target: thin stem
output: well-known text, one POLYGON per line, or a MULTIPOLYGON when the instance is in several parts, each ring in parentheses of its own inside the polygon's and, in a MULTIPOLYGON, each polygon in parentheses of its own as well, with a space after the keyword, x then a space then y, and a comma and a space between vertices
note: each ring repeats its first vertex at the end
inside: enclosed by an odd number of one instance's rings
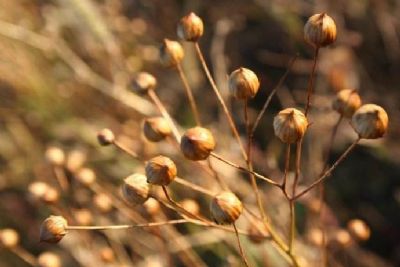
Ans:
POLYGON ((282 85, 284 81, 290 72, 292 67, 297 59, 298 56, 296 55, 289 63, 286 71, 282 77, 280 79, 275 87, 271 92, 265 102, 255 121, 255 122, 251 130, 251 136, 252 138, 254 134, 261 120, 261 119, 265 113, 271 101, 273 96, 275 95, 277 91, 282 85))
POLYGON ((218 183, 222 189, 227 190, 229 190, 228 186, 224 181, 219 175, 212 165, 211 159, 209 157, 207 160, 207 164, 211 172, 215 179, 218 183))
POLYGON ((181 178, 177 177, 173 181, 179 184, 189 188, 193 190, 207 195, 213 197, 215 196, 215 193, 203 187, 192 183, 181 178))
POLYGON ((181 137, 179 132, 176 126, 171 117, 167 111, 163 104, 158 97, 154 90, 148 90, 148 95, 153 102, 159 110, 161 114, 169 123, 174 136, 177 142, 180 143, 180 139, 181 137))
POLYGON ((122 143, 116 140, 114 140, 113 144, 119 149, 126 153, 127 154, 133 157, 134 158, 138 159, 139 157, 136 152, 135 152, 131 150, 122 143))
POLYGON ((276 182, 271 179, 264 176, 256 172, 249 170, 230 161, 215 153, 216 152, 211 152, 210 155, 219 160, 239 170, 240 171, 253 174, 254 176, 271 184, 275 186, 280 187, 280 184, 276 182))
POLYGON ((295 200, 299 198, 308 192, 321 183, 327 178, 328 178, 333 170, 343 161, 356 146, 359 142, 361 138, 360 137, 354 141, 345 151, 336 161, 332 166, 328 169, 315 181, 305 189, 301 192, 293 197, 292 199, 295 200))
POLYGON ((213 90, 216 95, 219 102, 222 107, 225 114, 228 120, 228 122, 233 134, 237 140, 238 143, 242 154, 244 159, 247 160, 247 156, 241 139, 238 132, 237 128, 231 114, 228 109, 220 93, 210 72, 206 63, 203 55, 199 45, 196 41, 195 46, 198 57, 201 63, 202 67, 213 90))
POLYGON ((162 186, 163 191, 165 196, 167 199, 173 206, 177 208, 176 212, 181 212, 185 214, 187 216, 194 218, 198 220, 203 221, 204 219, 197 215, 190 212, 185 209, 178 203, 172 199, 167 190, 166 186, 162 186))
POLYGON ((295 229, 296 231, 295 222, 295 200, 291 200, 289 201, 290 211, 290 216, 289 241, 289 253, 292 254, 293 254, 293 246, 295 238, 295 229))
POLYGON ((64 192, 68 191, 69 187, 69 184, 68 179, 65 174, 64 170, 62 166, 59 166, 53 165, 53 168, 56 179, 61 188, 64 192))
POLYGON ((242 259, 244 263, 247 267, 251 267, 250 266, 247 260, 243 249, 241 244, 239 234, 237 229, 235 223, 232 224, 235 231, 235 233, 237 240, 239 249, 242 259))
POLYGON ((201 124, 200 118, 198 110, 193 94, 192 90, 189 84, 185 74, 180 63, 178 63, 177 66, 177 70, 186 92, 192 111, 196 122, 196 124, 200 126, 201 124))
POLYGON ((28 264, 32 266, 37 266, 37 260, 34 255, 33 255, 29 252, 23 248, 19 246, 17 246, 9 250, 13 252, 13 253, 19 257, 28 264))
POLYGON ((319 50, 319 47, 316 47, 314 51, 314 59, 311 73, 310 75, 308 88, 307 95, 307 103, 305 109, 305 116, 309 115, 308 114, 311 103, 311 98, 313 93, 314 79, 317 62, 319 50))
POLYGON ((139 224, 127 225, 117 225, 97 226, 68 226, 67 225, 66 230, 112 230, 127 229, 141 227, 154 227, 167 225, 171 225, 188 223, 191 222, 186 219, 176 219, 178 220, 173 220, 161 222, 155 222, 139 224))
POLYGON ((282 184, 282 190, 283 190, 285 194, 287 194, 286 190, 287 180, 287 176, 289 171, 290 163, 290 151, 291 145, 289 144, 287 144, 285 159, 285 163, 284 176, 282 184))
POLYGON ((292 196, 294 196, 295 195, 297 186, 301 172, 301 157, 302 145, 304 136, 296 143, 296 147, 295 164, 295 176, 292 188, 292 196))

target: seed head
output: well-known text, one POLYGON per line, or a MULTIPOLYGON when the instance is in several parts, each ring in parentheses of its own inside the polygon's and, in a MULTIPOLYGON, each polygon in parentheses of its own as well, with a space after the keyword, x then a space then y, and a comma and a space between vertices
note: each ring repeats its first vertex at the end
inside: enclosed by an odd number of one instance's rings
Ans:
POLYGON ((105 247, 100 249, 100 256, 101 260, 105 263, 110 263, 114 262, 115 258, 115 257, 114 253, 112 249, 108 247, 105 247))
POLYGON ((219 194, 214 197, 211 202, 210 207, 211 214, 216 223, 221 224, 229 224, 233 223, 238 219, 241 214, 243 210, 243 206, 241 202, 235 194, 226 191, 219 194))
POLYGON ((347 227, 351 235, 358 240, 363 241, 368 240, 370 236, 370 229, 368 225, 362 220, 358 219, 354 219, 350 221, 349 221, 347 225, 347 227))
POLYGON ((123 197, 128 203, 135 204, 142 204, 149 198, 149 194, 151 186, 150 185, 147 181, 147 177, 145 175, 139 174, 133 174, 124 179, 124 182, 122 186, 122 193, 123 197))
POLYGON ((197 161, 201 160, 205 160, 209 155, 215 148, 215 142, 214 138, 212 134, 208 129, 200 127, 193 127, 195 128, 188 129, 185 133, 181 138, 181 142, 180 146, 181 150, 185 157, 191 160, 197 161))
POLYGON ((198 203, 195 200, 191 199, 188 198, 181 201, 180 204, 182 207, 184 209, 192 214, 197 215, 199 215, 200 211, 200 207, 198 203))
POLYGON ((68 225, 66 220, 64 217, 60 216, 55 216, 51 215, 51 216, 44 220, 41 226, 40 231, 40 241, 42 242, 53 243, 57 243, 66 235, 67 231, 66 229, 68 225))
POLYGON ((195 14, 195 13, 192 12, 182 18, 181 19, 178 24, 177 30, 177 34, 180 39, 193 42, 197 42, 202 35, 203 35, 204 27, 202 19, 195 14))
POLYGON ((87 155, 83 150, 77 149, 75 149, 68 153, 66 166, 69 171, 74 172, 81 168, 83 166, 87 159, 87 155))
POLYGON ((159 202, 155 199, 154 198, 149 198, 144 204, 143 203, 144 207, 148 213, 149 214, 152 216, 155 216, 160 210, 160 206, 159 202))
POLYGON ((62 266, 60 257, 56 254, 51 252, 43 252, 45 253, 41 253, 38 258, 38 263, 39 267, 60 267, 62 266))
POLYGON ((132 89, 137 92, 143 94, 147 93, 148 90, 154 90, 157 84, 157 81, 155 77, 151 74, 147 72, 139 72, 132 82, 132 89))
POLYGON ((52 164, 57 166, 61 166, 64 165, 65 161, 65 155, 63 150, 57 147, 52 146, 47 149, 45 153, 45 156, 48 162, 52 164))
POLYGON ((310 17, 304 27, 304 34, 305 40, 313 46, 317 48, 324 47, 333 43, 336 39, 337 33, 336 29, 336 25, 333 19, 325 13, 317 14, 310 17))
POLYGON ((266 240, 268 231, 263 223, 258 223, 258 221, 256 226, 255 223, 250 223, 248 227, 248 231, 249 235, 248 237, 250 241, 256 244, 259 244, 266 240))
POLYGON ((115 141, 115 137, 113 132, 109 129, 105 128, 98 132, 97 136, 98 142, 101 144, 99 145, 106 146, 111 144, 115 141))
POLYGON ((307 119, 304 114, 300 111, 294 108, 288 108, 281 111, 275 116, 273 124, 275 135, 283 142, 288 144, 297 142, 299 140, 303 137, 307 129, 308 123, 307 119))
POLYGON ((89 186, 95 182, 96 180, 96 175, 94 171, 92 169, 88 168, 82 168, 77 172, 76 177, 79 182, 87 186, 89 186))
POLYGON ((143 131, 145 136, 149 141, 154 142, 158 142, 164 139, 171 134, 171 129, 169 123, 162 117, 151 117, 153 118, 149 118, 145 119, 143 126, 143 131))
POLYGON ((349 246, 352 242, 352 238, 348 231, 347 231, 343 229, 338 229, 334 234, 334 241, 339 245, 343 247, 345 247, 349 246))
POLYGON ((362 104, 361 99, 358 93, 354 90, 349 89, 345 89, 338 92, 336 98, 333 103, 333 107, 338 113, 347 118, 351 118, 351 117, 354 113, 361 105, 362 104))
POLYGON ((175 67, 179 64, 180 64, 184 56, 184 51, 182 46, 179 42, 167 39, 164 39, 163 44, 161 47, 160 52, 160 60, 162 64, 166 67, 175 67))
POLYGON ((112 201, 108 195, 104 193, 98 193, 100 194, 96 194, 93 198, 93 202, 95 206, 100 212, 107 213, 111 211, 113 207, 112 201))
POLYGON ((252 71, 246 68, 239 68, 231 73, 229 79, 229 88, 231 93, 235 98, 243 100, 254 97, 258 91, 260 86, 260 83, 256 74, 252 71))
POLYGON ((352 121, 351 123, 354 129, 358 134, 360 138, 370 139, 374 139, 382 137, 386 133, 388 126, 388 120, 389 122, 388 116, 385 110, 381 107, 377 105, 373 104, 365 104, 360 107, 354 114, 352 117, 352 121))
POLYGON ((5 248, 10 249, 15 248, 19 243, 19 234, 13 229, 8 228, 4 229, 1 229, 0 232, 0 245, 5 248))
POLYGON ((165 186, 174 180, 177 174, 177 169, 175 163, 169 158, 161 155, 155 157, 151 159, 146 163, 145 170, 148 183, 153 184, 165 186))
POLYGON ((74 211, 74 214, 76 221, 79 225, 86 226, 91 225, 93 222, 93 217, 91 211, 88 209, 79 209, 74 211))

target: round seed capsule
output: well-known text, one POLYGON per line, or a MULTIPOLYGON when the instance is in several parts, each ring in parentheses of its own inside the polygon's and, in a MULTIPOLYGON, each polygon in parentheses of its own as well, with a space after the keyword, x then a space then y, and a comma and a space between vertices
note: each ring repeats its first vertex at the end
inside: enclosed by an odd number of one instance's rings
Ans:
POLYGON ((373 104, 365 104, 356 111, 352 117, 352 121, 351 123, 354 129, 358 134, 360 138, 370 139, 374 139, 382 137, 386 133, 388 126, 388 116, 385 110, 381 107, 377 105, 373 104))
POLYGON ((97 138, 100 145, 105 146, 109 145, 113 143, 114 143, 115 139, 114 133, 109 129, 105 128, 106 129, 103 129, 97 133, 97 138))
POLYGON ((81 168, 76 175, 77 180, 83 184, 87 186, 91 185, 92 184, 96 181, 96 175, 94 171, 92 169, 88 168, 81 168))
POLYGON ((60 257, 56 254, 51 252, 43 252, 45 253, 41 253, 38 258, 38 263, 39 267, 61 267, 61 261, 60 257))
POLYGON ((65 163, 65 155, 63 150, 57 147, 50 147, 46 150, 45 155, 45 156, 48 162, 54 165, 61 166, 65 163))
POLYGON ((205 160, 209 155, 215 148, 215 142, 214 138, 212 134, 208 129, 200 127, 195 127, 186 131, 182 137, 180 146, 181 150, 185 157, 191 160, 197 161, 201 160, 205 160))
POLYGON ((288 108, 281 111, 275 116, 273 124, 275 135, 283 142, 288 144, 297 142, 299 140, 303 137, 307 129, 308 123, 307 119, 304 114, 300 111, 294 108, 288 108))
POLYGON ((241 214, 243 210, 243 206, 241 202, 236 195, 230 192, 222 192, 214 197, 211 202, 210 207, 211 214, 214 220, 219 224, 229 224, 234 223, 238 219, 241 214))
POLYGON ((145 175, 139 174, 133 174, 124 179, 124 182, 122 186, 122 193, 123 197, 128 203, 135 204, 143 204, 149 197, 150 188, 150 184, 147 182, 147 178, 145 175))
POLYGON ((195 14, 195 13, 192 12, 180 19, 177 29, 177 34, 179 38, 184 40, 193 42, 197 42, 202 35, 203 35, 204 27, 202 19, 195 14))
POLYGON ((183 59, 184 55, 184 51, 183 48, 179 42, 167 39, 164 39, 163 44, 161 47, 160 52, 160 60, 163 65, 167 67, 175 67, 179 64, 180 64, 183 59))
POLYGON ((362 104, 361 99, 358 93, 354 90, 349 89, 345 89, 338 92, 336 98, 333 103, 333 107, 338 113, 347 118, 350 118, 361 105, 362 104))
POLYGON ((347 227, 351 235, 352 235, 358 240, 364 241, 369 239, 371 232, 369 226, 363 221, 359 219, 352 219, 354 220, 349 221, 347 225, 347 227))
POLYGON ((149 73, 147 72, 139 72, 132 82, 132 88, 133 90, 143 94, 147 93, 148 90, 154 90, 157 84, 157 81, 155 77, 149 73))
POLYGON ((310 17, 304 27, 304 34, 305 40, 313 46, 317 48, 326 46, 332 44, 336 40, 337 34, 336 25, 333 19, 325 13, 317 14, 310 17))
POLYGON ((235 98, 243 100, 254 97, 258 91, 260 86, 260 83, 257 76, 254 72, 249 69, 242 67, 232 72, 229 77, 229 88, 231 93, 235 98))
POLYGON ((155 157, 150 160, 146 163, 145 170, 148 183, 153 184, 165 186, 174 180, 177 174, 177 169, 175 163, 169 158, 162 155, 155 157))
POLYGON ((147 139, 152 142, 158 142, 164 139, 168 136, 171 135, 171 129, 169 123, 162 117, 151 117, 153 118, 149 118, 145 119, 143 126, 143 131, 146 138, 147 139))
POLYGON ((64 217, 60 216, 55 216, 51 215, 51 216, 44 220, 41 226, 40 231, 40 241, 42 242, 53 243, 57 243, 66 235, 67 231, 66 229, 68 225, 66 220, 64 217))
POLYGON ((19 234, 13 229, 8 228, 4 229, 1 229, 0 232, 0 245, 4 247, 5 248, 10 249, 14 248, 18 245, 19 241, 19 234))

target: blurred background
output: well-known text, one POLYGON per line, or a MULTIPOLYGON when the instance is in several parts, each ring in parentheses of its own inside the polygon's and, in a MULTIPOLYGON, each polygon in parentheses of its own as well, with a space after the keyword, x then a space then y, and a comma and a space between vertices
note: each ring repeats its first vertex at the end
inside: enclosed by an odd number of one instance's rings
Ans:
MULTIPOLYGON (((155 145, 145 140, 141 133, 141 122, 147 116, 158 113, 147 97, 129 93, 130 82, 135 73, 145 70, 154 74, 158 80, 157 93, 182 129, 195 125, 180 79, 176 71, 162 67, 159 62, 159 48, 164 38, 176 39, 176 23, 191 10, 204 19, 206 33, 199 41, 219 88, 228 102, 241 133, 245 133, 241 104, 229 99, 226 76, 240 65, 252 69, 261 79, 261 90, 250 104, 250 118, 254 119, 271 91, 285 72, 291 58, 299 55, 287 78, 278 91, 255 136, 254 157, 256 169, 273 177, 280 174, 283 166, 284 145, 273 135, 272 118, 281 108, 295 106, 304 107, 308 79, 312 64, 313 49, 303 41, 303 27, 309 15, 325 11, 337 22, 338 38, 334 45, 320 51, 311 116, 312 125, 305 140, 302 184, 309 184, 320 171, 323 164, 322 157, 332 129, 339 116, 330 107, 337 90, 358 89, 364 103, 377 103, 388 111, 390 122, 388 134, 382 139, 362 142, 326 183, 326 207, 322 222, 330 229, 344 228, 351 219, 358 218, 366 222, 372 231, 369 239, 345 248, 328 247, 329 266, 400 266, 400 87, 400 0, 311 1, 263 0, 178 1, 172 0, 0 0, 0 228, 14 228, 20 235, 21 246, 34 256, 49 250, 61 255, 64 266, 122 266, 115 263, 133 262, 129 266, 186 266, 172 255, 171 265, 162 260, 165 253, 152 249, 150 235, 142 237, 146 246, 136 240, 135 235, 128 241, 118 234, 109 236, 98 234, 91 237, 95 244, 92 249, 77 251, 76 240, 53 246, 38 243, 40 222, 58 209, 79 209, 92 206, 91 194, 78 185, 74 189, 74 196, 62 195, 58 205, 45 205, 30 198, 28 187, 33 181, 45 181, 57 187, 54 170, 45 158, 45 150, 53 145, 61 148, 65 154, 67 176, 83 166, 93 169, 102 183, 116 186, 129 174, 143 169, 143 164, 112 148, 103 148, 97 144, 96 132, 105 127, 112 129, 122 144, 147 158, 164 152, 177 160, 180 175, 215 189, 192 165, 185 161, 170 141, 155 145), (110 263, 103 260, 100 265, 87 264, 82 258, 95 257, 100 248, 111 246, 116 252, 120 247, 118 260, 110 263)), ((204 75, 191 43, 182 43, 185 49, 184 69, 194 92, 204 124, 212 130, 218 142, 217 150, 235 162, 241 162, 238 148, 230 134, 229 126, 204 75)), ((178 236, 198 234, 200 243, 192 248, 209 266, 240 266, 236 251, 233 236, 217 235, 208 230, 181 226, 173 229, 178 236)), ((309 266, 320 266, 318 240, 312 233, 317 225, 309 196, 298 204, 299 254, 304 254, 309 266)), ((284 262, 274 260, 279 256, 269 244, 257 245, 243 240, 253 263, 259 266, 286 266, 284 262)), ((240 175, 227 166, 216 162, 215 167, 245 202, 255 203, 247 185, 237 182, 240 175)), ((282 207, 281 195, 265 185, 259 185, 265 193, 266 206, 278 223, 287 220, 287 207, 282 207)), ((335 159, 356 137, 348 121, 342 121, 330 158, 335 159)), ((0 266, 30 266, 6 249, 0 249, 0 266)), ((207 203, 203 197, 172 187, 176 199, 194 198, 208 216, 207 203)), ((94 212, 94 224, 107 224, 120 220, 116 212, 106 215, 94 212)), ((135 230, 136 237, 141 236, 141 231, 135 230)))

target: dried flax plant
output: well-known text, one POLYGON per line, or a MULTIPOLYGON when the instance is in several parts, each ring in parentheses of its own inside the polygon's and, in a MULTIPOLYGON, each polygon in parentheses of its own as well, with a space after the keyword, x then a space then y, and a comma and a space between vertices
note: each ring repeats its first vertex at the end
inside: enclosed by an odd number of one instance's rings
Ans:
MULTIPOLYGON (((119 141, 110 129, 104 129, 98 132, 98 142, 104 146, 113 146, 125 153, 144 166, 144 172, 134 172, 122 180, 120 190, 107 183, 99 181, 92 170, 83 167, 85 157, 78 155, 68 165, 63 151, 54 147, 47 150, 46 157, 50 162, 61 191, 55 189, 47 183, 33 182, 28 189, 34 198, 48 204, 54 214, 43 221, 40 230, 40 242, 57 243, 76 231, 85 231, 77 238, 89 243, 94 237, 83 233, 91 231, 139 229, 144 232, 142 244, 146 244, 146 239, 152 242, 140 247, 125 240, 122 247, 118 239, 105 231, 110 247, 99 248, 102 261, 108 263, 118 258, 121 263, 128 264, 136 259, 128 255, 124 247, 130 246, 130 254, 140 254, 141 250, 154 249, 166 258, 169 266, 176 266, 169 252, 169 241, 174 240, 178 246, 177 255, 184 266, 208 266, 192 247, 190 242, 174 226, 188 224, 206 230, 214 228, 234 235, 237 243, 237 250, 245 266, 254 266, 254 260, 250 260, 241 236, 247 236, 256 243, 270 242, 289 266, 308 266, 306 256, 296 249, 297 237, 295 205, 298 200, 317 187, 322 187, 326 180, 362 139, 375 139, 384 136, 388 126, 388 117, 384 109, 374 104, 361 104, 361 99, 355 90, 344 90, 339 92, 333 106, 341 116, 332 131, 326 155, 330 153, 340 122, 349 119, 358 137, 329 167, 327 155, 324 160, 324 168, 319 176, 314 178, 312 184, 299 186, 302 174, 301 163, 303 141, 309 127, 319 127, 310 121, 309 112, 312 107, 312 99, 319 51, 336 40, 336 26, 334 20, 324 12, 310 17, 304 28, 304 37, 314 50, 313 66, 310 74, 304 113, 299 107, 288 107, 280 111, 271 123, 275 134, 286 147, 283 177, 270 177, 254 169, 252 151, 255 132, 272 99, 289 72, 296 58, 289 62, 286 73, 269 95, 253 123, 249 118, 249 101, 255 97, 260 87, 260 81, 253 71, 244 67, 234 70, 229 76, 229 91, 234 99, 243 103, 243 121, 246 129, 244 134, 240 133, 234 118, 212 76, 198 41, 203 36, 204 28, 202 19, 192 12, 179 21, 177 31, 178 37, 194 46, 198 60, 224 114, 244 163, 233 162, 215 151, 217 139, 204 125, 191 87, 182 64, 184 49, 178 41, 165 39, 160 50, 160 59, 163 65, 176 71, 182 83, 196 125, 181 134, 181 128, 172 117, 157 93, 157 80, 151 73, 141 72, 134 77, 131 87, 136 95, 107 90, 111 85, 92 71, 61 39, 54 44, 40 35, 1 21, 1 34, 23 41, 40 49, 53 49, 70 65, 80 67, 76 74, 106 94, 149 114, 149 108, 140 109, 148 103, 137 95, 147 96, 159 112, 159 116, 145 118, 142 129, 147 141, 160 142, 166 140, 179 150, 187 161, 193 161, 196 167, 206 172, 218 186, 219 191, 192 182, 184 177, 178 177, 178 168, 173 159, 164 155, 159 155, 149 158, 133 150, 119 141), (93 225, 93 213, 90 206, 74 210, 65 205, 59 205, 58 200, 63 196, 74 204, 77 193, 74 189, 84 186, 95 195, 91 204, 106 218, 111 217, 104 222, 112 222, 117 213, 132 223, 126 224, 93 225), (275 223, 265 208, 270 204, 265 201, 265 193, 258 187, 261 182, 279 190, 289 206, 289 222, 284 232, 275 223), (229 187, 226 176, 215 168, 215 162, 225 164, 246 175, 255 197, 257 212, 252 208, 254 203, 241 202, 240 192, 233 192, 229 187), (195 200, 176 201, 172 192, 171 183, 209 199, 210 219, 195 200), (241 217, 249 226, 245 231, 236 221, 241 217), (289 175, 292 160, 295 164, 293 182, 289 175), (139 211, 144 208, 146 216, 139 211), (295 159, 291 158, 293 148, 295 159)), ((2 229, 0 233, 0 243, 32 266, 62 266, 59 257, 53 253, 47 252, 36 258, 19 246, 19 236, 13 229, 2 229)), ((369 228, 363 221, 355 220, 349 224, 349 231, 342 230, 334 238, 345 246, 353 237, 362 240, 369 238, 369 228)), ((329 238, 323 230, 321 239, 329 238)), ((322 240, 323 254, 326 242, 322 240)), ((323 203, 323 194, 319 201, 323 203)))

